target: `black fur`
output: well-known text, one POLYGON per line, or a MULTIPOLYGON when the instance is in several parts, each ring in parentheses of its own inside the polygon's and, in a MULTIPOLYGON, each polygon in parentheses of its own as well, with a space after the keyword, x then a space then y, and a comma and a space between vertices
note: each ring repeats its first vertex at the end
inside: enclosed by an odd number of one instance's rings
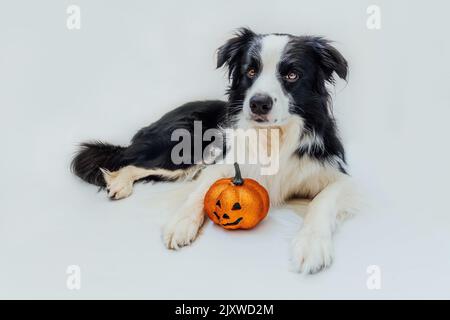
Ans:
MULTIPOLYGON (((179 141, 171 141, 172 132, 176 129, 185 129, 193 134, 194 121, 202 121, 202 133, 210 128, 216 128, 220 125, 227 127, 226 102, 218 101, 200 101, 187 103, 166 114, 160 119, 147 127, 143 128, 136 133, 128 147, 121 147, 99 142, 83 143, 73 160, 71 165, 73 173, 87 182, 105 188, 105 182, 99 167, 112 171, 118 170, 122 167, 129 165, 146 168, 161 168, 171 170, 188 168, 193 164, 174 164, 171 160, 171 150, 179 141)), ((165 178, 151 175, 145 179, 159 181, 165 178)), ((206 147, 211 142, 204 142, 202 148, 206 147)), ((191 154, 194 158, 194 151, 192 147, 191 154)))
MULTIPOLYGON (((228 66, 230 85, 227 91, 229 98, 228 103, 221 101, 201 101, 188 103, 168 113, 151 125, 140 130, 133 138, 129 147, 121 147, 99 142, 83 143, 72 163, 72 169, 75 174, 87 182, 103 187, 105 182, 99 168, 103 168, 114 171, 128 165, 132 165, 145 168, 161 168, 171 170, 188 168, 193 164, 174 164, 171 159, 171 150, 179 142, 171 140, 172 131, 183 128, 193 135, 194 121, 202 121, 203 131, 212 128, 231 126, 235 115, 240 113, 247 89, 251 86, 254 80, 246 77, 246 70, 250 67, 257 69, 261 67, 258 54, 260 42, 266 35, 258 35, 249 29, 243 28, 238 31, 235 36, 218 49, 217 67, 228 66)), ((336 125, 330 110, 330 97, 325 85, 334 82, 333 73, 346 80, 348 69, 347 62, 339 52, 325 39, 318 37, 299 37, 287 35, 289 39, 283 58, 278 67, 283 90, 291 96, 292 100, 289 111, 302 117, 305 123, 305 131, 301 134, 310 134, 320 138, 321 145, 307 147, 300 145, 296 153, 300 158, 306 154, 320 161, 326 161, 336 164, 336 159, 340 159, 337 165, 341 171, 345 172, 341 164, 345 164, 344 150, 337 133, 336 125), (283 82, 282 76, 291 70, 296 70, 301 76, 301 80, 294 83, 283 82)), ((152 176, 145 179, 160 180, 164 178, 152 176)), ((203 142, 203 148, 210 142, 203 142)))
MULTIPOLYGON (((306 154, 318 160, 333 162, 338 157, 344 165, 345 163, 344 149, 337 132, 335 121, 330 110, 331 103, 329 93, 326 88, 326 83, 334 83, 334 72, 342 79, 347 79, 348 65, 343 56, 325 39, 320 37, 302 36, 298 37, 286 34, 281 34, 291 38, 285 50, 283 58, 278 67, 281 76, 292 70, 298 71, 301 75, 301 80, 294 83, 282 82, 284 90, 289 93, 293 100, 290 107, 290 112, 301 116, 305 122, 306 133, 314 134, 323 141, 323 147, 318 145, 308 148, 300 146, 297 153, 300 157, 306 154)), ((267 35, 258 35, 248 29, 244 28, 237 31, 234 37, 218 50, 218 67, 228 66, 231 83, 228 89, 229 99, 229 106, 234 114, 241 111, 246 92, 255 80, 247 77, 245 72, 250 68, 259 69, 261 64, 259 60, 258 51, 260 47, 260 41, 267 35)), ((345 171, 341 165, 340 171, 345 171)))
POLYGON ((103 187, 105 183, 103 176, 99 168, 104 168, 113 171, 117 170, 121 167, 124 151, 126 148, 120 146, 116 146, 98 141, 96 142, 90 142, 82 143, 78 152, 74 158, 71 165, 72 172, 88 183, 103 187))

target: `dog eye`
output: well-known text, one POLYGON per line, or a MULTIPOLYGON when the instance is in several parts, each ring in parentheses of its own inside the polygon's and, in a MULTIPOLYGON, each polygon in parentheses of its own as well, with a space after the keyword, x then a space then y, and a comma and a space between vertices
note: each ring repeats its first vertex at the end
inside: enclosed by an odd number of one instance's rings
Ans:
POLYGON ((253 68, 251 68, 247 70, 247 76, 252 79, 253 78, 257 75, 255 74, 257 74, 255 69, 253 68))
POLYGON ((293 71, 290 72, 284 77, 286 81, 290 82, 294 82, 298 80, 299 78, 299 74, 293 71))

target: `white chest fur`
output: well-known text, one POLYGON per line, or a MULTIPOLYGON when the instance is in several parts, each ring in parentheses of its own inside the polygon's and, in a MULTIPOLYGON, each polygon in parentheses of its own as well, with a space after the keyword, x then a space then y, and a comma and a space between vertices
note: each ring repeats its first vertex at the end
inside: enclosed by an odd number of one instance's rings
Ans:
MULTIPOLYGON (((289 198, 293 196, 298 196, 308 198, 312 198, 331 182, 335 180, 340 173, 338 170, 329 164, 321 162, 306 155, 300 158, 296 152, 302 141, 302 135, 303 121, 298 117, 292 117, 289 122, 282 126, 273 128, 248 128, 248 123, 239 122, 239 127, 245 130, 257 130, 258 141, 246 140, 245 148, 233 143, 227 153, 226 163, 231 164, 237 160, 248 159, 256 152, 268 155, 271 160, 270 164, 258 162, 239 161, 242 174, 246 178, 251 178, 259 182, 268 190, 272 205, 279 205, 285 202, 289 198), (271 130, 278 130, 278 135, 271 135, 271 130), (267 165, 273 167, 268 175, 267 165), (265 130, 263 135, 259 134, 261 130, 265 130), (257 148, 252 144, 257 143, 257 148), (242 153, 245 152, 245 158, 242 153), (277 141, 273 141, 276 137, 277 141)), ((232 175, 232 169, 230 165, 225 175, 232 175)))

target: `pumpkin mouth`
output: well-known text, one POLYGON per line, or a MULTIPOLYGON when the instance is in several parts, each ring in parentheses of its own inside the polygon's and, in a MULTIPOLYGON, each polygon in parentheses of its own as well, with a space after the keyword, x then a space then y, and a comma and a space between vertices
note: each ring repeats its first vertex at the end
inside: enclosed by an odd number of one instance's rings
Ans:
POLYGON ((243 217, 241 217, 239 218, 233 222, 228 223, 224 224, 221 225, 223 226, 233 226, 239 224, 243 219, 243 217))

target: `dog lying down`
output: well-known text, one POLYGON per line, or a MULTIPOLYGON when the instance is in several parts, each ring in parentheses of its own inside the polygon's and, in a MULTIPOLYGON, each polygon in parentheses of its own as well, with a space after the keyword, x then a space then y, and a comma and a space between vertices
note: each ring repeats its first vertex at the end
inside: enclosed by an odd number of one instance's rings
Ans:
POLYGON ((204 219, 203 198, 210 185, 219 178, 232 176, 234 172, 233 165, 236 156, 243 155, 248 156, 262 151, 270 155, 271 165, 245 162, 240 164, 243 176, 254 179, 268 190, 272 206, 290 205, 294 209, 303 209, 306 203, 295 199, 309 199, 302 229, 296 234, 292 242, 292 260, 297 271, 308 273, 314 273, 330 265, 333 258, 332 236, 338 222, 356 211, 359 200, 347 171, 343 146, 338 136, 336 124, 331 111, 331 100, 326 84, 333 84, 336 75, 345 80, 347 76, 348 68, 346 60, 326 39, 319 37, 282 34, 257 34, 248 29, 241 29, 218 50, 217 67, 227 67, 229 76, 228 101, 204 101, 190 102, 167 113, 162 118, 137 132, 127 147, 116 146, 101 142, 83 143, 72 163, 73 172, 85 181, 105 188, 110 199, 123 199, 132 193, 134 183, 141 180, 170 181, 195 177, 183 196, 185 200, 166 225, 163 232, 164 244, 171 249, 178 249, 189 244, 195 239, 204 219), (173 140, 174 133, 188 136, 201 143, 196 145, 204 153, 212 146, 221 153, 221 159, 205 166, 205 159, 195 160, 194 150, 187 152, 191 161, 180 161, 174 158, 174 150, 179 147, 179 140, 173 140), (239 132, 235 136, 254 130, 257 139, 250 139, 244 148, 230 142, 229 138, 204 141, 209 132, 229 132, 239 132))

